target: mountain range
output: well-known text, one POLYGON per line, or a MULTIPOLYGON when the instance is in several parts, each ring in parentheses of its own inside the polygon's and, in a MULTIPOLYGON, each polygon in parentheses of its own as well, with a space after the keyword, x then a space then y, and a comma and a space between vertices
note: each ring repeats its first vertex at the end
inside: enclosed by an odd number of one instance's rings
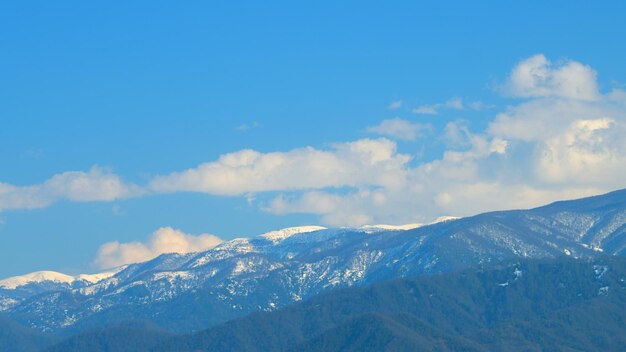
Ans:
POLYGON ((150 351, 154 352, 211 351, 466 351, 623 351, 626 343, 626 258, 602 256, 598 258, 574 259, 566 257, 540 260, 523 259, 495 265, 487 269, 469 269, 452 273, 397 279, 367 286, 338 289, 272 312, 258 312, 195 333, 175 336, 147 324, 121 325, 93 330, 73 336, 51 347, 48 352, 97 351, 150 351))
MULTIPOLYGON (((150 261, 129 265, 99 274, 72 276, 51 272, 40 272, 0 281, 0 316, 16 324, 58 336, 67 336, 102 329, 129 321, 146 321, 170 333, 190 333, 217 326, 255 312, 271 312, 343 288, 355 286, 360 287, 395 279, 456 272, 467 269, 478 270, 517 260, 566 257, 585 260, 606 256, 620 256, 626 253, 626 189, 603 195, 576 200, 562 201, 534 209, 492 212, 464 218, 448 218, 430 225, 384 226, 370 226, 359 228, 327 228, 312 226, 285 229, 250 238, 233 239, 204 252, 183 254, 164 254, 150 261)), ((367 316, 381 324, 395 324, 394 317, 367 316)))

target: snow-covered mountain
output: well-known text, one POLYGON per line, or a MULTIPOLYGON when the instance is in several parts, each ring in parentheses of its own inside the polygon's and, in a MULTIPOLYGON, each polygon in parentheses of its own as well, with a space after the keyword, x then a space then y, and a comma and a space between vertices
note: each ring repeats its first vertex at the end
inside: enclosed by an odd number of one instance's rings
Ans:
POLYGON ((207 251, 187 254, 165 254, 147 262, 129 265, 116 272, 90 278, 46 274, 3 280, 0 289, 0 308, 10 317, 22 323, 47 331, 76 331, 129 319, 147 319, 174 331, 184 332, 207 327, 254 311, 271 310, 302 300, 334 288, 371 283, 406 276, 444 272, 521 257, 537 258, 562 256, 589 257, 601 254, 621 255, 626 253, 626 189, 601 196, 555 203, 537 209, 486 213, 472 217, 448 219, 429 225, 415 224, 403 227, 373 226, 358 228, 327 228, 312 226, 285 229, 250 238, 240 238, 225 242, 207 251))
POLYGON ((5 311, 19 304, 24 300, 42 293, 58 291, 69 291, 90 286, 113 276, 118 272, 124 269, 124 266, 116 269, 94 274, 82 274, 73 276, 53 271, 40 271, 18 276, 8 278, 0 281, 0 312, 5 311))
POLYGON ((11 277, 0 281, 0 288, 7 289, 16 289, 19 287, 24 287, 30 285, 40 285, 47 284, 51 285, 72 286, 77 284, 86 286, 87 285, 94 284, 112 276, 122 269, 121 269, 94 274, 81 274, 76 276, 72 276, 57 272, 51 271, 40 271, 20 276, 11 277))

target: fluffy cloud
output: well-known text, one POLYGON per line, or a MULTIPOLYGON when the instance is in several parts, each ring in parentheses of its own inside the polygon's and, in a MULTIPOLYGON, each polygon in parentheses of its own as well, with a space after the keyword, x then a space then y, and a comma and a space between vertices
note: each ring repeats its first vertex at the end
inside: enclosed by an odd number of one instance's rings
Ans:
POLYGON ((0 210, 15 209, 29 209, 45 207, 61 199, 80 202, 99 201, 110 201, 139 195, 143 193, 140 187, 124 183, 118 176, 103 168, 94 167, 87 172, 77 171, 65 172, 54 176, 40 184, 25 186, 17 186, 4 183, 0 183, 0 210))
POLYGON ((335 225, 357 225, 374 222, 414 222, 427 221, 441 215, 469 215, 488 210, 537 206, 554 200, 587 196, 625 187, 626 157, 626 94, 619 90, 603 94, 598 92, 595 72, 586 65, 570 60, 554 66, 542 54, 522 61, 512 71, 506 85, 514 95, 526 99, 498 114, 485 130, 477 133, 472 132, 467 121, 448 122, 442 138, 448 147, 441 158, 413 166, 402 164, 403 183, 393 188, 383 187, 360 188, 342 194, 328 190, 309 191, 302 193, 281 194, 268 203, 267 210, 274 213, 318 213, 324 222, 335 225))
POLYGON ((399 139, 402 140, 409 141, 417 139, 422 132, 433 128, 428 124, 413 123, 399 118, 383 120, 379 125, 369 127, 365 130, 368 132, 399 139))
POLYGON ((146 261, 156 257, 164 253, 185 253, 196 252, 206 250, 214 247, 223 241, 219 238, 211 234, 190 235, 169 227, 162 227, 153 233, 146 243, 137 242, 121 243, 116 241, 107 243, 101 246, 98 251, 94 261, 94 265, 101 269, 117 267, 122 265, 146 261))
MULTIPOLYGON (((475 208, 473 203, 464 198, 458 201, 446 193, 464 192, 462 188, 489 177, 481 169, 481 160, 496 160, 504 158, 507 148, 507 142, 500 139, 489 139, 483 136, 473 135, 468 136, 469 149, 461 151, 447 151, 441 159, 415 166, 404 165, 399 169, 390 171, 401 173, 405 176, 392 186, 364 187, 341 193, 328 190, 320 190, 278 195, 269 202, 265 210, 275 214, 300 213, 311 213, 320 215, 324 223, 337 226, 357 226, 375 223, 394 223, 399 224, 429 221, 442 215, 458 214, 463 215, 490 208, 475 208)), ((499 202, 499 208, 504 204, 502 198, 495 198, 493 202, 499 202)))
POLYGON ((392 187, 402 181, 404 165, 410 160, 410 156, 397 153, 395 142, 385 139, 364 139, 353 142, 336 144, 327 150, 321 150, 309 147, 296 149, 285 152, 261 153, 253 150, 245 150, 221 156, 217 161, 206 163, 192 169, 154 178, 149 187, 156 192, 202 192, 220 195, 240 195, 248 193, 310 189, 371 186, 392 187))
POLYGON ((600 98, 596 81, 596 72, 588 66, 575 61, 565 61, 557 65, 553 64, 543 55, 539 54, 521 61, 512 71, 506 86, 508 93, 514 96, 525 97, 557 97, 580 100, 595 100, 600 98))
MULTIPOLYGON (((541 54, 522 61, 513 68, 505 85, 507 93, 522 99, 496 115, 483 131, 472 131, 470 122, 461 120, 449 122, 439 138, 447 147, 440 158, 421 163, 398 151, 396 143, 387 139, 366 139, 336 144, 327 149, 301 148, 285 152, 264 153, 248 150, 227 154, 216 160, 185 171, 155 178, 149 186, 154 192, 192 191, 221 195, 246 195, 267 212, 275 214, 306 213, 319 215, 325 224, 354 226, 370 223, 404 223, 425 222, 443 215, 469 215, 489 210, 532 207, 558 199, 586 196, 625 187, 626 157, 626 93, 618 90, 605 94, 599 93, 595 72, 586 65, 573 61, 552 64, 541 54)), ((414 140, 425 126, 396 118, 384 121, 378 126, 369 127, 366 131, 404 140, 414 140)), ((422 112, 436 112, 439 108, 458 109, 483 109, 484 105, 471 106, 456 98, 443 103, 423 107, 422 112)))
MULTIPOLYGON (((460 120, 449 122, 437 139, 447 148, 434 160, 422 161, 399 151, 396 142, 385 138, 360 140, 333 144, 325 148, 307 147, 268 153, 251 150, 236 151, 190 169, 154 177, 146 188, 152 193, 197 192, 225 196, 245 196, 251 203, 272 214, 306 213, 319 215, 323 222, 332 225, 361 225, 369 223, 412 223, 428 221, 443 215, 469 215, 489 210, 535 206, 558 199, 586 196, 625 187, 626 160, 626 92, 619 90, 604 93, 599 91, 595 71, 587 65, 571 60, 553 64, 541 54, 518 62, 503 85, 505 94, 520 99, 495 115, 483 130, 472 130, 471 122, 460 120)), ((39 185, 21 187, 0 183, 0 209, 34 208, 45 206, 59 199, 78 201, 110 200, 138 195, 144 192, 137 187, 123 183, 118 176, 94 167, 90 172, 70 172, 57 175, 39 185)), ((113 242, 102 247, 98 263, 102 266, 145 259, 161 252, 155 244, 130 243, 122 244, 113 242)), ((395 118, 368 128, 369 132, 401 140, 415 140, 426 126, 395 118)), ((414 112, 437 113, 438 109, 463 109, 486 110, 484 103, 464 103, 460 98, 453 98, 444 103, 420 107, 414 112)))
MULTIPOLYGON (((272 199, 264 209, 271 213, 279 215, 294 213, 310 213, 320 215, 323 223, 334 226, 360 226, 374 223, 383 218, 387 223, 408 223, 405 212, 399 209, 402 203, 408 206, 412 204, 399 189, 382 188, 374 189, 363 188, 343 195, 326 191, 309 191, 299 195, 288 195, 282 194, 272 199)), ((401 186, 406 188, 406 183, 401 186)), ((414 213, 412 218, 417 218, 414 213)))

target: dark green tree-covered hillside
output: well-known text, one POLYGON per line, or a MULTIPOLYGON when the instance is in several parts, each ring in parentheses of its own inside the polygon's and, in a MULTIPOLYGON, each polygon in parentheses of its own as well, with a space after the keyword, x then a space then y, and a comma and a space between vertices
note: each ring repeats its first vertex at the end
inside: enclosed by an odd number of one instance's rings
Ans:
POLYGON ((51 335, 45 334, 33 329, 28 328, 10 320, 0 316, 0 352, 33 352, 40 351, 41 349, 58 341, 60 339, 51 335))
POLYGON ((61 343, 46 349, 46 351, 53 352, 76 351, 100 351, 123 352, 146 351, 164 342, 173 336, 152 323, 143 321, 134 321, 101 329, 97 329, 78 335, 69 338, 61 343))

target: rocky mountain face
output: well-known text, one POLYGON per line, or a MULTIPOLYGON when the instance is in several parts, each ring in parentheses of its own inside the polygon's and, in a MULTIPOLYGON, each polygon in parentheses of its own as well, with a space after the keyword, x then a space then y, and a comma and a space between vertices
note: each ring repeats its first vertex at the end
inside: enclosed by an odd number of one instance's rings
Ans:
POLYGON ((464 268, 491 264, 516 258, 593 257, 601 254, 622 255, 626 253, 626 189, 599 196, 577 200, 558 202, 537 209, 494 212, 417 227, 376 227, 327 229, 319 227, 291 228, 252 238, 233 239, 205 252, 186 254, 165 254, 147 262, 129 265, 114 272, 91 279, 46 279, 45 275, 37 280, 0 280, 0 313, 24 325, 47 331, 69 334, 126 320, 149 320, 173 332, 189 332, 212 326, 255 311, 270 311, 336 288, 367 284, 402 277, 455 271, 464 268))

